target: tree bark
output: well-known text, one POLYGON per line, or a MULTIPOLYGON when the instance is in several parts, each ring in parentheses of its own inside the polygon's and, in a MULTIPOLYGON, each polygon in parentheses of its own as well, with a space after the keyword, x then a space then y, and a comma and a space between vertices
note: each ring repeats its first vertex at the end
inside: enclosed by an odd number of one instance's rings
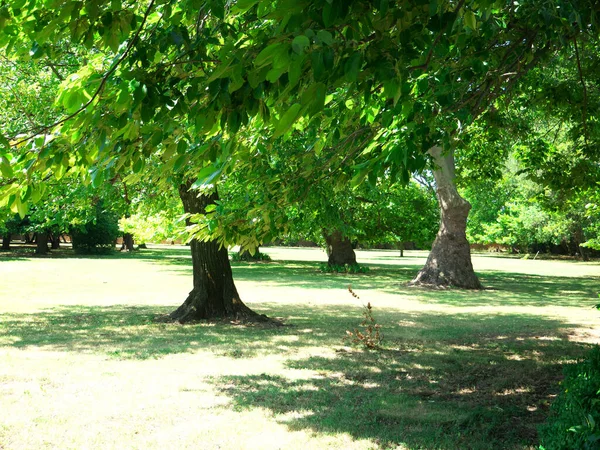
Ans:
MULTIPOLYGON (((261 321, 267 321, 266 316, 259 315, 246 306, 241 300, 234 283, 227 250, 215 241, 202 242, 194 239, 190 243, 193 265, 193 289, 183 304, 176 310, 170 314, 171 318, 182 323, 198 320, 209 319, 235 319, 261 321)), ((219 199, 216 191, 210 195, 200 195, 195 191, 190 191, 191 182, 179 187, 179 194, 184 206, 184 212, 192 214, 200 214, 205 212, 205 208, 219 199)))
POLYGON ((589 262, 590 260, 589 255, 585 248, 581 244, 585 242, 585 238, 582 226, 578 223, 575 230, 574 235, 574 241, 576 249, 576 252, 578 252, 584 262, 589 262))
POLYGON ((9 234, 4 234, 2 238, 2 250, 10 250, 11 235, 9 234))
POLYGON ((343 236, 341 232, 336 230, 332 233, 325 232, 324 235, 326 241, 328 258, 328 263, 330 266, 337 265, 357 265, 356 256, 352 244, 349 238, 343 236))
POLYGON ((45 232, 40 232, 36 233, 36 252, 34 253, 41 255, 45 255, 49 252, 48 245, 48 233, 44 231, 45 232))
POLYGON ((120 251, 130 251, 128 252, 134 251, 134 238, 132 234, 130 233, 124 233, 123 236, 123 242, 120 251))
POLYGON ((474 271, 472 264, 469 244, 466 238, 467 217, 472 205, 459 195, 454 182, 455 174, 453 150, 445 153, 441 147, 436 146, 428 150, 434 161, 434 175, 437 187, 437 195, 439 202, 441 213, 440 227, 425 265, 410 284, 415 285, 425 285, 437 287, 452 286, 469 289, 482 289, 481 284, 474 271))
POLYGON ((51 249, 55 250, 60 248, 60 234, 53 234, 51 238, 51 249))

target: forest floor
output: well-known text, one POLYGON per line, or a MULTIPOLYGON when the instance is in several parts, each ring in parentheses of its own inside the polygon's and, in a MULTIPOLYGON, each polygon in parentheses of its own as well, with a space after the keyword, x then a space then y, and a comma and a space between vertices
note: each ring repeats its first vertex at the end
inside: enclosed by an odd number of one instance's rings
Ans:
POLYGON ((473 263, 486 289, 481 291, 429 290, 405 286, 425 261, 426 252, 408 251, 403 259, 394 251, 358 251, 358 261, 371 267, 366 275, 323 274, 317 269, 327 256, 319 249, 265 248, 273 263, 234 263, 234 277, 243 300, 254 310, 282 320, 287 326, 276 328, 225 323, 172 324, 156 322, 157 318, 177 308, 191 288, 191 259, 187 248, 164 246, 127 254, 90 258, 74 257, 65 249, 41 259, 25 253, 0 253, 0 449, 297 449, 386 449, 523 449, 537 446, 537 428, 547 417, 552 400, 559 391, 563 365, 581 358, 590 346, 600 341, 600 313, 592 308, 599 300, 600 264, 569 261, 532 261, 492 254, 474 254, 473 263), (347 331, 360 330, 367 302, 384 336, 380 349, 371 351, 343 340, 347 331), (351 296, 349 285, 359 298, 351 296))

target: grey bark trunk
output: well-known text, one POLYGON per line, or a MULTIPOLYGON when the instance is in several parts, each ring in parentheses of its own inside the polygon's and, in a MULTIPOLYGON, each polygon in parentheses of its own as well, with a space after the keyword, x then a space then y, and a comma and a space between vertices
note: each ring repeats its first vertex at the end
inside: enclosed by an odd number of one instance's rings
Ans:
POLYGON ((2 238, 2 250, 10 250, 11 235, 9 234, 4 234, 2 238))
POLYGON ((326 241, 328 258, 328 263, 330 266, 335 265, 357 265, 356 255, 352 246, 350 239, 342 235, 342 233, 337 230, 331 233, 323 233, 326 241))
POLYGON ((47 254, 49 250, 48 247, 48 233, 46 232, 38 232, 40 233, 36 233, 36 254, 43 255, 47 254))
MULTIPOLYGON (((193 289, 183 304, 176 310, 170 314, 171 318, 182 323, 198 320, 209 319, 224 319, 222 318, 262 321, 269 320, 264 316, 259 315, 246 306, 241 300, 234 283, 227 250, 215 241, 202 242, 194 239, 190 243, 193 265, 193 289)), ((186 213, 197 214, 204 213, 207 206, 213 204, 218 198, 217 192, 210 195, 200 195, 195 191, 190 191, 191 182, 179 187, 179 194, 186 213)))
POLYGON ((434 161, 434 175, 437 187, 437 195, 439 202, 441 213, 440 227, 425 265, 410 284, 417 285, 440 286, 452 286, 470 289, 482 289, 481 284, 474 271, 472 264, 469 244, 466 238, 467 217, 472 205, 459 195, 454 182, 455 174, 453 150, 445 153, 441 147, 436 146, 428 150, 434 161))

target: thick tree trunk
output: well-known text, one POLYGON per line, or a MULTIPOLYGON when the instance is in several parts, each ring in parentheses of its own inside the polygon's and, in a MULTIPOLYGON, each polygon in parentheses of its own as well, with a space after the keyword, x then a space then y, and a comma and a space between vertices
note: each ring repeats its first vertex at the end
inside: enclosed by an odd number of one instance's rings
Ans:
POLYGON ((60 235, 58 234, 54 235, 54 233, 51 238, 51 249, 55 250, 60 248, 60 235))
POLYGON ((2 238, 2 250, 10 250, 11 235, 9 234, 4 234, 2 238))
MULTIPOLYGON (((193 264, 193 289, 183 304, 170 315, 171 318, 182 323, 196 320, 209 319, 219 319, 223 318, 262 321, 267 320, 265 316, 260 316, 245 305, 241 300, 235 286, 229 261, 227 249, 221 246, 215 241, 202 242, 197 240, 192 240, 190 244, 193 264)), ((200 195, 195 191, 189 191, 190 183, 179 187, 179 193, 186 213, 197 214, 205 212, 206 206, 213 204, 219 198, 216 192, 210 195, 200 195)))
POLYGON ((325 232, 324 235, 326 241, 328 258, 328 263, 330 266, 335 265, 353 265, 357 264, 356 257, 351 241, 347 237, 343 236, 341 232, 336 230, 332 233, 325 232))
POLYGON ((134 251, 134 238, 132 234, 130 233, 124 233, 123 236, 123 242, 120 251, 130 251, 128 252, 134 251))
POLYGON ((452 150, 444 154, 442 148, 436 146, 429 151, 434 163, 434 172, 437 188, 437 195, 441 211, 441 220, 439 230, 426 263, 411 284, 416 285, 443 286, 452 286, 470 289, 481 289, 482 287, 474 271, 471 260, 470 247, 466 237, 467 218, 471 205, 459 195, 454 182, 454 155, 452 150))
POLYGON ((49 250, 48 247, 48 233, 46 232, 38 232, 40 233, 36 233, 36 254, 43 255, 47 254, 49 250))

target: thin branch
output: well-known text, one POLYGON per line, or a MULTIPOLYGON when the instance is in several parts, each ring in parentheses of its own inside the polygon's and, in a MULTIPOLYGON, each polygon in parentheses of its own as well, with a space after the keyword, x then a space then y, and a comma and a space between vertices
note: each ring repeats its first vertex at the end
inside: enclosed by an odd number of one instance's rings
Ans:
POLYGON ((53 63, 48 59, 47 62, 48 68, 49 66, 51 70, 55 75, 61 82, 64 81, 64 77, 58 71, 53 63))
POLYGON ((132 39, 128 44, 125 50, 121 56, 104 75, 99 86, 88 102, 87 102, 76 111, 51 125, 46 126, 34 133, 12 144, 11 147, 14 147, 26 142, 42 133, 47 131, 70 120, 78 115, 94 102, 97 97, 101 94, 109 78, 116 70, 125 59, 127 57, 133 46, 137 42, 156 0, 151 0, 149 5, 146 10, 140 26, 132 39))

